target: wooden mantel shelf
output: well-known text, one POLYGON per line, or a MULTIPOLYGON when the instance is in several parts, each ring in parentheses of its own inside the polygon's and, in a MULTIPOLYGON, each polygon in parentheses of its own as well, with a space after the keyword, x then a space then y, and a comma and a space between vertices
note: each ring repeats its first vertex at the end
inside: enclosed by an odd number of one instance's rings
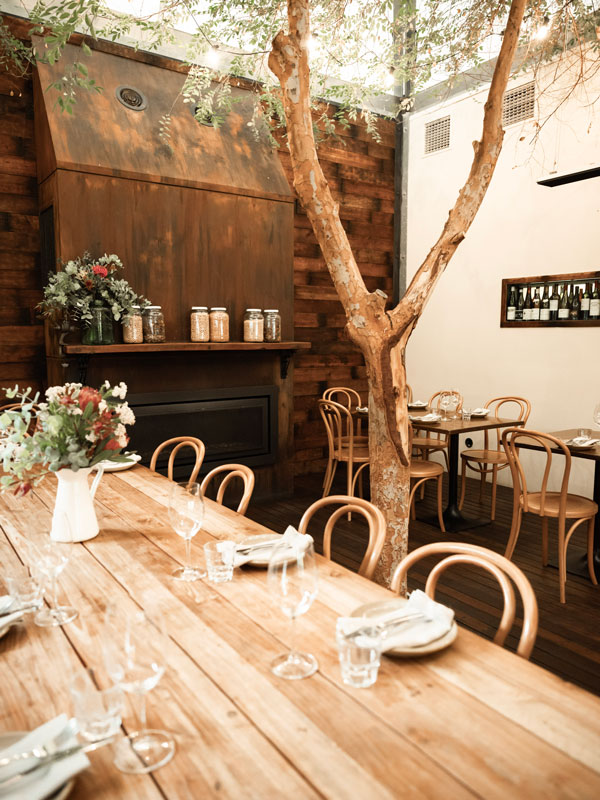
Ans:
POLYGON ((219 342, 199 343, 185 341, 159 343, 119 344, 96 346, 97 345, 67 344, 63 346, 64 353, 70 355, 114 354, 129 353, 162 352, 197 351, 235 351, 258 350, 305 350, 310 349, 312 343, 303 341, 263 342, 243 342, 233 341, 221 343, 219 342))
POLYGON ((149 353, 186 352, 263 351, 273 351, 280 356, 280 375, 282 380, 287 377, 289 367, 294 351, 310 349, 312 343, 306 341, 258 342, 250 342, 232 341, 224 343, 213 342, 205 343, 197 343, 186 341, 174 341, 165 343, 118 344, 98 346, 94 345, 72 344, 64 344, 61 349, 64 355, 78 356, 79 362, 79 381, 85 383, 89 356, 95 355, 149 353))

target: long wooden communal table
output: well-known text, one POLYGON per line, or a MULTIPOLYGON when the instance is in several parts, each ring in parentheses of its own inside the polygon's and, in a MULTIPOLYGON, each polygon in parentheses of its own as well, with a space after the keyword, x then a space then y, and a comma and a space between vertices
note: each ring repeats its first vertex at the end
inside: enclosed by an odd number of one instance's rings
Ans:
MULTIPOLYGON (((488 524, 490 519, 472 519, 464 516, 458 507, 458 488, 459 438, 461 434, 471 433, 512 426, 522 426, 522 421, 498 418, 491 415, 484 417, 472 417, 470 421, 459 418, 442 419, 437 423, 421 422, 418 417, 426 415, 429 411, 425 409, 421 412, 411 411, 411 416, 413 428, 429 432, 448 435, 448 502, 443 514, 444 523, 447 532, 454 533, 488 524)), ((432 524, 437 527, 438 523, 437 516, 431 518, 432 524)))
MULTIPOLYGON (((320 671, 309 679, 291 683, 273 677, 267 665, 289 645, 290 625, 270 599, 264 569, 238 569, 232 582, 215 586, 201 581, 186 586, 168 577, 183 557, 183 542, 170 530, 165 510, 169 481, 139 466, 129 471, 105 475, 95 497, 102 531, 95 540, 71 546, 71 560, 61 578, 63 596, 80 610, 81 618, 60 629, 14 628, 0 642, 0 697, 3 730, 30 728, 69 708, 68 681, 75 672, 99 661, 97 635, 103 606, 110 600, 126 610, 142 606, 148 592, 168 606, 170 618, 169 669, 149 697, 149 725, 173 731, 178 749, 174 760, 151 775, 127 776, 113 768, 109 748, 91 754, 91 768, 79 776, 72 797, 78 800, 180 798, 383 798, 597 798, 600 793, 600 699, 462 628, 453 647, 435 655, 413 660, 384 659, 376 686, 358 691, 342 685, 334 642, 335 619, 363 603, 389 597, 388 591, 331 562, 320 559, 320 591, 312 608, 300 621, 299 645, 318 656, 320 671)), ((22 503, 10 495, 0 497, 0 556, 6 572, 19 560, 19 531, 34 540, 47 535, 55 483, 49 479, 22 503)), ((198 559, 203 541, 266 532, 262 526, 207 501, 206 521, 193 546, 198 559)))

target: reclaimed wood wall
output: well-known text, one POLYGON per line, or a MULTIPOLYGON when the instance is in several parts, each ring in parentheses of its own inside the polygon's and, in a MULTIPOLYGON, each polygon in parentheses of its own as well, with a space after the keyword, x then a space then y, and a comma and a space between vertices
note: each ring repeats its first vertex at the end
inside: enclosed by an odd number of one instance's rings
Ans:
MULTIPOLYGON (((296 356, 294 386, 294 437, 296 474, 325 470, 327 446, 323 423, 318 412, 317 401, 327 387, 348 386, 355 388, 367 403, 367 382, 362 355, 345 334, 345 316, 306 215, 297 202, 295 216, 294 271, 295 294, 294 311, 295 339, 312 341, 311 351, 296 356)), ((367 131, 364 122, 358 120, 347 129, 338 126, 338 138, 321 142, 319 146, 320 163, 340 208, 340 215, 368 290, 381 289, 392 297, 394 190, 394 122, 380 119, 378 128, 381 140, 378 144, 367 131)), ((291 184, 292 176, 289 154, 282 148, 280 155, 291 184)))
POLYGON ((0 74, 0 387, 19 385, 40 389, 44 370, 43 324, 36 318, 35 307, 40 300, 38 208, 33 118, 33 97, 31 80, 13 77, 4 72, 0 74))
MULTIPOLYGON (((40 387, 45 370, 43 360, 43 329, 35 318, 34 307, 41 298, 35 152, 33 137, 33 106, 31 81, 0 76, 0 387, 18 383, 40 387)), ((363 357, 345 336, 345 317, 306 216, 296 202, 294 248, 294 339, 311 341, 311 351, 296 356, 294 379, 294 426, 295 470, 297 474, 324 470, 326 459, 326 439, 316 403, 326 387, 338 385, 351 386, 359 391, 366 403, 366 378, 363 357)), ((368 289, 392 292, 394 182, 394 122, 381 120, 378 126, 381 142, 374 142, 360 118, 348 128, 338 127, 338 138, 324 140, 319 147, 320 162, 340 207, 340 213, 368 289)), ((110 51, 169 69, 183 71, 180 63, 110 44, 110 51)), ((289 155, 283 147, 279 153, 288 178, 292 182, 289 155)), ((21 21, 18 30, 26 30, 21 21)))

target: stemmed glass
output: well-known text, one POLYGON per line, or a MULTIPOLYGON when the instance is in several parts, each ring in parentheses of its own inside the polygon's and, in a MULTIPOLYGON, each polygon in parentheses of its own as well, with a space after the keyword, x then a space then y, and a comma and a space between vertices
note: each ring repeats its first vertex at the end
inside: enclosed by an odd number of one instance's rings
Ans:
POLYGON ((451 409, 453 413, 450 418, 455 419, 458 417, 456 412, 460 402, 460 395, 457 389, 453 389, 450 393, 450 403, 449 410, 451 409))
POLYGON ((68 563, 68 558, 65 552, 65 548, 59 544, 50 542, 35 546, 32 550, 34 571, 44 577, 44 590, 49 586, 50 590, 51 605, 41 608, 34 617, 35 624, 44 627, 60 626, 72 621, 78 616, 78 612, 75 608, 68 606, 60 606, 58 602, 58 586, 57 579, 68 563))
POLYGON ((177 483, 172 486, 170 494, 168 512, 170 523, 178 535, 185 540, 186 546, 185 567, 176 569, 172 574, 177 580, 188 581, 194 581, 205 576, 205 573, 192 566, 191 561, 191 540, 201 528, 204 516, 204 502, 199 483, 192 482, 186 483, 177 483))
POLYGON ((113 606, 107 609, 103 644, 105 665, 110 678, 125 692, 138 698, 140 728, 116 743, 115 764, 121 771, 129 773, 147 773, 167 763, 175 754, 175 742, 168 732, 147 728, 146 709, 146 694, 158 684, 166 669, 166 637, 164 633, 164 619, 159 613, 149 614, 141 610, 126 615, 118 613, 113 606))
POLYGON ((444 415, 443 419, 448 419, 447 412, 451 405, 452 401, 451 394, 448 392, 442 392, 439 399, 439 406, 442 411, 444 415))
POLYGON ((293 539, 285 540, 274 548, 268 565, 268 584, 273 597, 281 610, 291 621, 291 643, 290 652, 277 657, 271 664, 271 669, 274 674, 285 679, 300 679, 312 675, 318 668, 317 659, 311 654, 295 651, 296 618, 307 612, 316 596, 318 589, 318 576, 312 537, 298 534, 293 539))

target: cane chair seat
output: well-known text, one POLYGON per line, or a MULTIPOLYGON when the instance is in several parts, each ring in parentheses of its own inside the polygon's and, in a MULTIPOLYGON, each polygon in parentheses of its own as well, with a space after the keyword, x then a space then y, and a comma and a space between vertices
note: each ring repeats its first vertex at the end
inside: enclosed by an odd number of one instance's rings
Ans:
MULTIPOLYGON (((540 515, 546 516, 554 518, 558 518, 560 514, 560 507, 561 493, 557 492, 547 492, 544 499, 541 492, 536 492, 527 494, 527 511, 540 515)), ((566 495, 565 517, 571 519, 576 519, 581 517, 594 516, 598 511, 598 505, 593 501, 582 496, 571 494, 566 495)))
POLYGON ((492 450, 469 450, 461 454, 470 461, 481 463, 487 463, 500 465, 504 465, 508 464, 506 456, 503 452, 492 450))
POLYGON ((437 462, 431 461, 427 461, 420 459, 412 459, 410 465, 410 478, 432 478, 443 474, 444 470, 443 465, 437 462))

